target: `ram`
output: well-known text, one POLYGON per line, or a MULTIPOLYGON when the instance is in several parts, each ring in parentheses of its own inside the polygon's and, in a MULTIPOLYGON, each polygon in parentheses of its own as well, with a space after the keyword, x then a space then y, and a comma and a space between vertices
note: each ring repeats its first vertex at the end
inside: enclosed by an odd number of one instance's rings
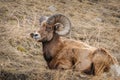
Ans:
POLYGON ((108 52, 104 49, 102 48, 98 48, 87 45, 87 44, 80 41, 72 40, 74 39, 69 39, 61 37, 69 33, 71 28, 71 23, 69 19, 65 16, 61 14, 55 14, 49 17, 43 16, 40 19, 40 29, 37 31, 30 34, 30 36, 36 40, 36 41, 41 42, 42 42, 43 52, 43 54, 49 68, 52 69, 63 69, 63 70, 67 69, 71 69, 82 72, 88 74, 94 75, 98 75, 104 72, 105 72, 109 71, 111 66, 114 65, 118 65, 118 63, 115 57, 114 57, 108 52))

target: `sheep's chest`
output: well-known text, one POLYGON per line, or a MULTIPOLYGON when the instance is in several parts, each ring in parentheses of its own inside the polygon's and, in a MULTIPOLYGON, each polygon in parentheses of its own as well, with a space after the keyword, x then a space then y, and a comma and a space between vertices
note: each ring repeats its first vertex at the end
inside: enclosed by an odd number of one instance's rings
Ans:
POLYGON ((48 64, 52 59, 52 57, 50 52, 44 52, 43 54, 45 59, 47 62, 48 64))

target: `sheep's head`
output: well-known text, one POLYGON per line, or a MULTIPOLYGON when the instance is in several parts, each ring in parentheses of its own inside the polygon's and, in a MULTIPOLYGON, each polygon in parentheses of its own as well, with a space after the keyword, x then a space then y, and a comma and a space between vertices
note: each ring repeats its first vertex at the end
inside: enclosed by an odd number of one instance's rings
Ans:
POLYGON ((31 36, 31 37, 40 42, 49 41, 53 38, 54 34, 57 34, 61 36, 68 34, 70 32, 71 24, 70 20, 65 16, 61 14, 56 14, 54 15, 53 15, 49 17, 44 16, 40 18, 40 29, 39 30, 35 32, 30 34, 31 36))

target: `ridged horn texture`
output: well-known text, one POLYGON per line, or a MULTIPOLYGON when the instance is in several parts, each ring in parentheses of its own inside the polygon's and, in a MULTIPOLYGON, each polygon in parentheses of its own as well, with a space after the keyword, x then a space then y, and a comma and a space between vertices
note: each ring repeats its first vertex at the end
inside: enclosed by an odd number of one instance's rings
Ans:
POLYGON ((57 31, 56 29, 56 33, 60 35, 65 35, 69 33, 70 32, 71 24, 70 20, 65 16, 61 14, 57 14, 50 16, 47 21, 47 24, 50 25, 56 25, 54 24, 59 23, 63 25, 64 29, 60 31, 57 31))

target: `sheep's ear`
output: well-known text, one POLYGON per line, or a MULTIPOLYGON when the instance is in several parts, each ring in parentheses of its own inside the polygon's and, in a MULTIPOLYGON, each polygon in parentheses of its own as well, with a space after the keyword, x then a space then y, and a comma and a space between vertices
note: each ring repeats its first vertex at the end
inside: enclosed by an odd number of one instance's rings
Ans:
POLYGON ((57 23, 54 25, 55 31, 56 33, 62 36, 66 35, 68 33, 68 29, 64 29, 64 27, 61 23, 57 23))
POLYGON ((54 27, 56 31, 60 31, 64 28, 62 24, 58 23, 57 22, 54 26, 54 27))
POLYGON ((39 20, 40 26, 42 22, 47 20, 49 18, 46 16, 41 16, 39 20))
POLYGON ((54 25, 55 30, 58 30, 60 26, 60 24, 58 23, 54 25))

